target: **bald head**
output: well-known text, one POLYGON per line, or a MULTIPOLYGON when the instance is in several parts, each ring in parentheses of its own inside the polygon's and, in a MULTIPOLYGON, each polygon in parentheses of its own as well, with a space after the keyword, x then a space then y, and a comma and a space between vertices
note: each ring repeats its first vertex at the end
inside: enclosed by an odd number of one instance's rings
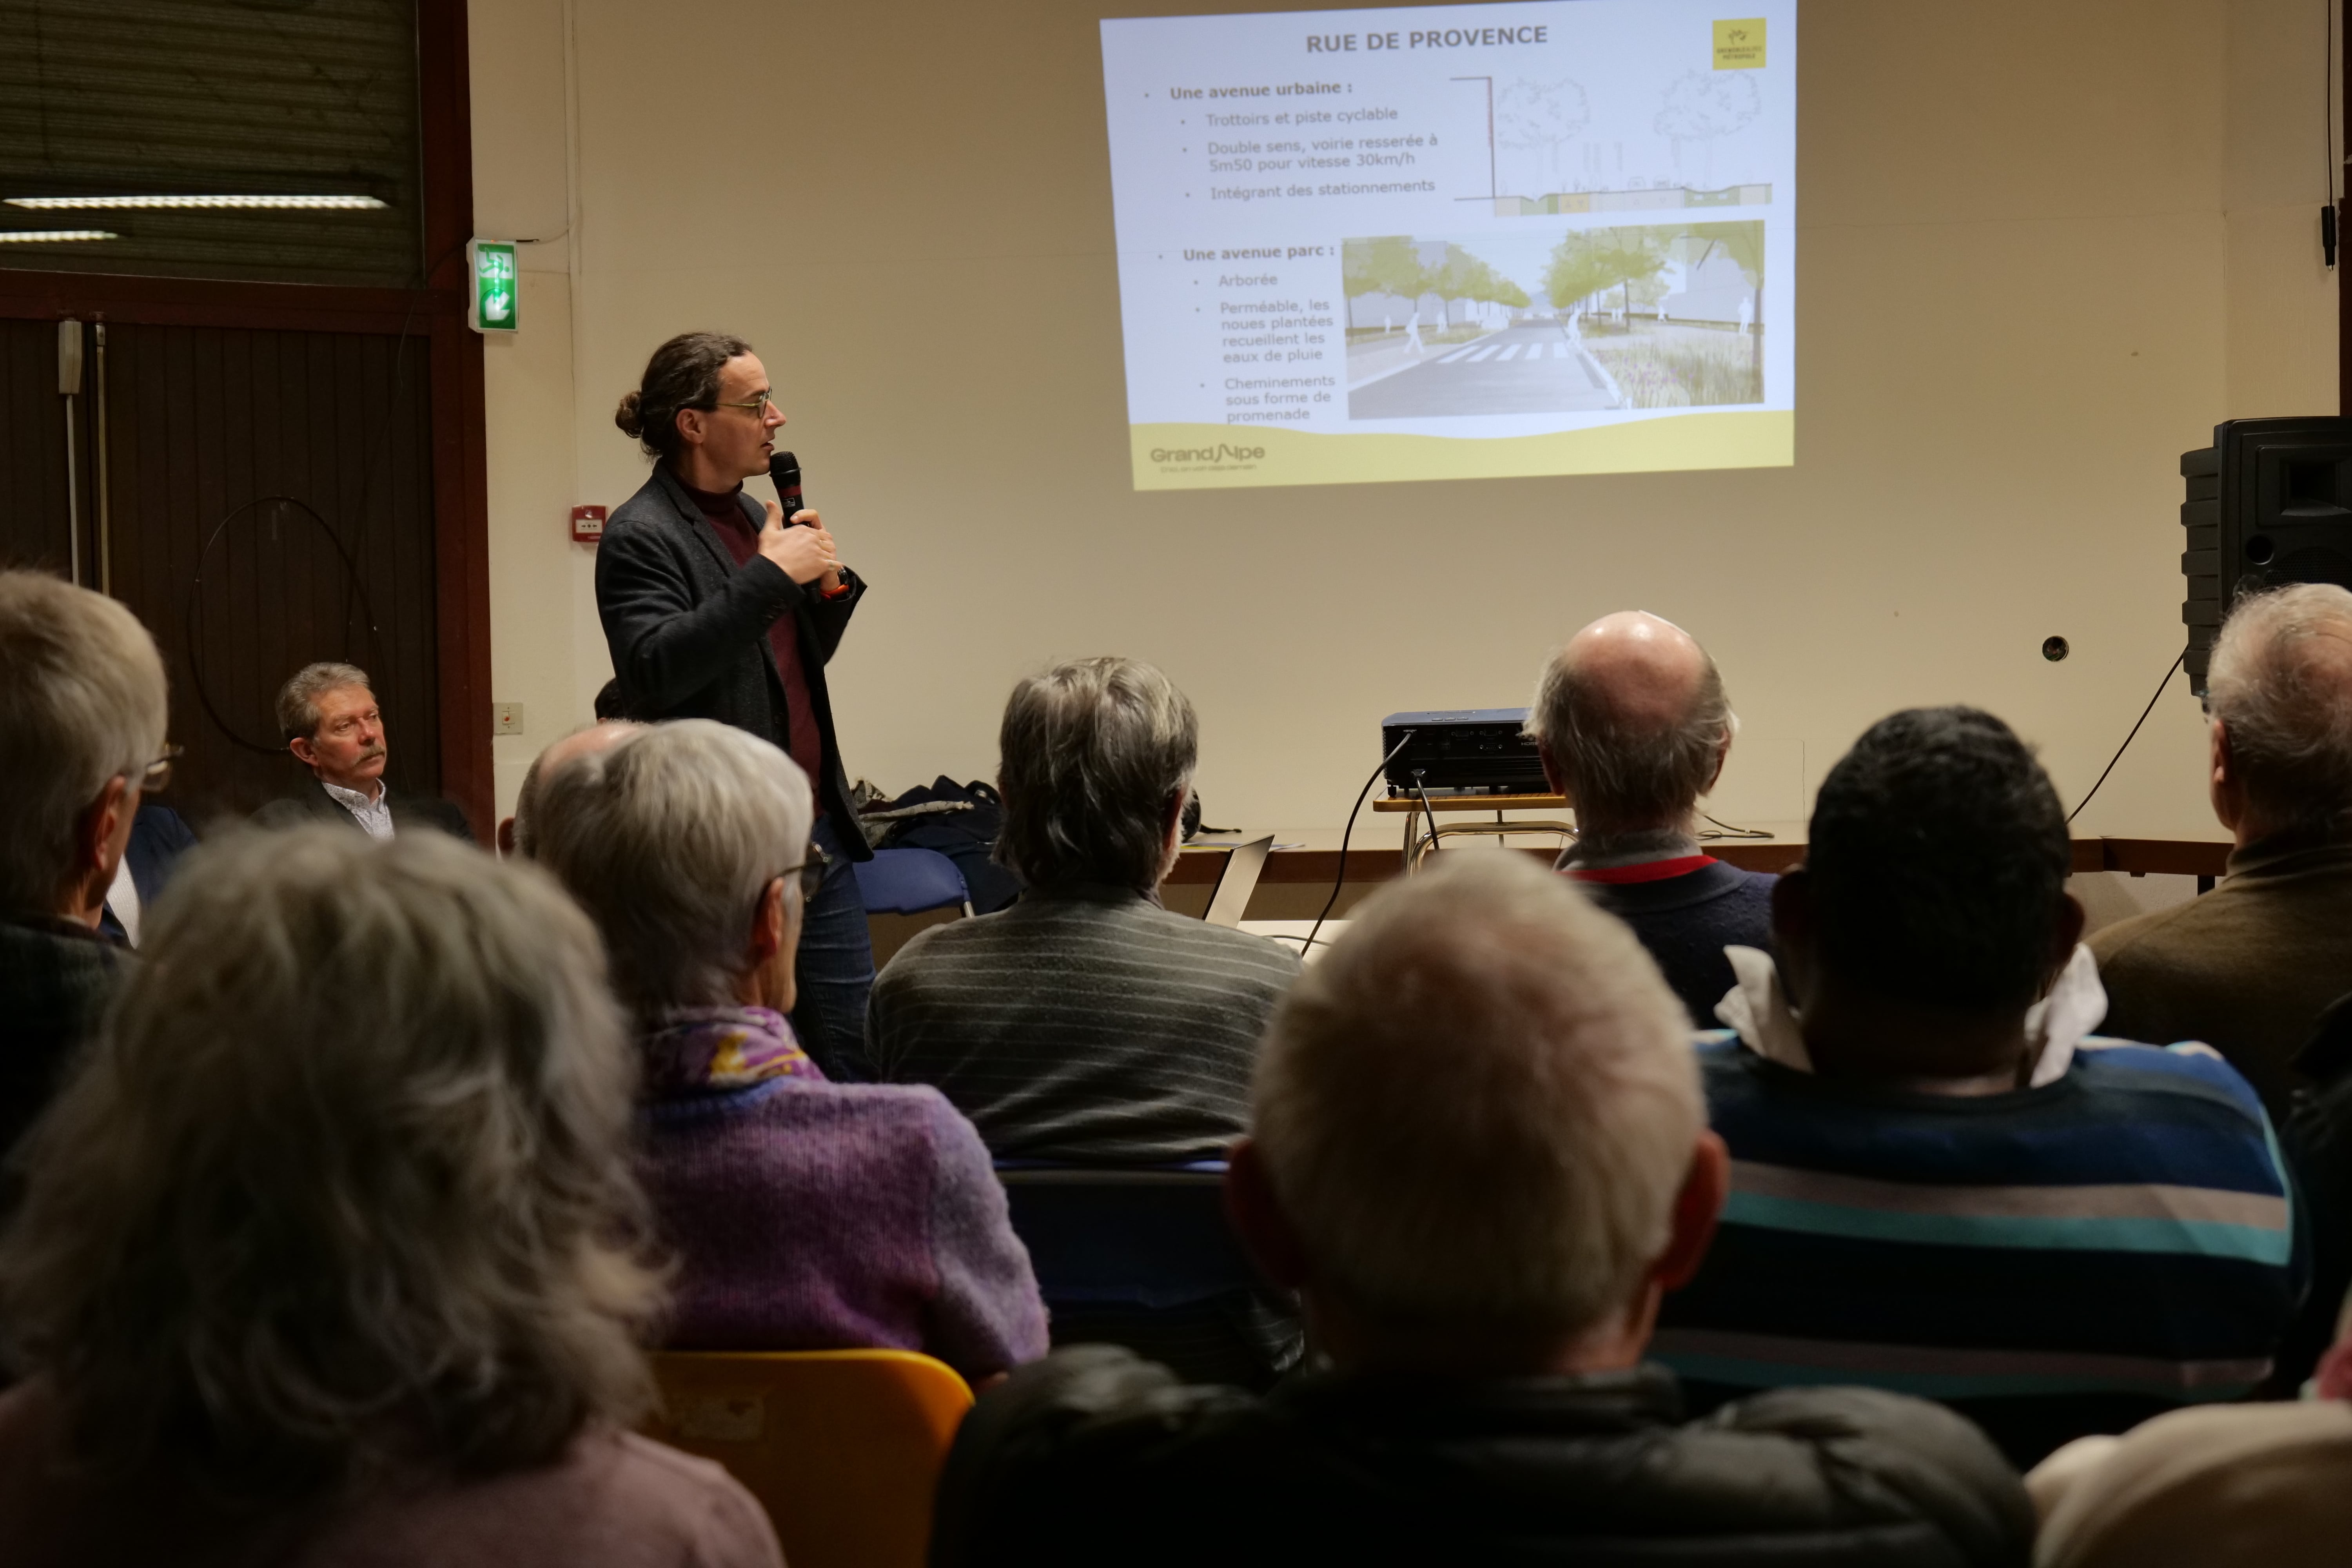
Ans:
POLYGON ((1605 616, 1578 631, 1547 667, 1531 709, 1528 729, 1541 749, 1548 774, 1576 805, 1580 826, 1590 835, 1685 828, 1700 797, 1714 783, 1727 752, 1732 721, 1719 674, 1705 650, 1679 626, 1646 612, 1628 611, 1605 616))
POLYGON ((544 749, 530 763, 518 793, 515 814, 499 824, 498 844, 501 855, 534 858, 532 816, 536 810, 543 780, 573 759, 606 751, 646 727, 633 721, 605 720, 565 736, 544 749))

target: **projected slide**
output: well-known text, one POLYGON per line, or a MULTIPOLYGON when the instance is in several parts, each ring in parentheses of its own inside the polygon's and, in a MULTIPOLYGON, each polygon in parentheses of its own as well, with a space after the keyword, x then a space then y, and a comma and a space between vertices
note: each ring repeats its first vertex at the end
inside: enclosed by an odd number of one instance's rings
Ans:
POLYGON ((1789 465, 1794 458, 1795 0, 1540 0, 1525 4, 1106 20, 1101 28, 1135 487, 1152 489, 1789 465))

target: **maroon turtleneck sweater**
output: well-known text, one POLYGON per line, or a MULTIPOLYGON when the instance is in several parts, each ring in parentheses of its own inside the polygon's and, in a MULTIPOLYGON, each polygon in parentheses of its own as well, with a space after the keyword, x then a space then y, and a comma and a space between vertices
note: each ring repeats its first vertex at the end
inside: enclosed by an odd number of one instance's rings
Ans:
MULTIPOLYGON (((816 719, 796 635, 796 614, 781 615, 769 627, 769 639, 787 700, 788 752, 808 776, 817 798, 817 813, 823 816, 822 787, 824 753, 822 733, 816 719)), ((758 552, 757 532, 740 507, 741 482, 727 492, 706 492, 679 480, 679 484, 712 527, 739 567, 758 552)))

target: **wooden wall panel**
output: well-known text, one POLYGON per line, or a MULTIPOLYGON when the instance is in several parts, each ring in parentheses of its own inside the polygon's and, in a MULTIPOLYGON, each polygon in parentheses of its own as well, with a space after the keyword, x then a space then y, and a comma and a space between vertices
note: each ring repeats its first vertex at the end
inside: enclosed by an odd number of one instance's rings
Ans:
POLYGON ((0 566, 35 566, 63 575, 67 573, 68 535, 64 405, 58 392, 58 324, 53 321, 0 321, 0 566))
POLYGON ((343 659, 369 670, 386 717, 392 780, 402 789, 439 794, 442 779, 428 340, 421 333, 405 336, 110 323, 109 385, 114 591, 157 634, 173 683, 173 737, 188 751, 171 804, 200 821, 252 807, 298 786, 309 775, 283 753, 272 715, 276 689, 293 670, 315 659, 343 659))

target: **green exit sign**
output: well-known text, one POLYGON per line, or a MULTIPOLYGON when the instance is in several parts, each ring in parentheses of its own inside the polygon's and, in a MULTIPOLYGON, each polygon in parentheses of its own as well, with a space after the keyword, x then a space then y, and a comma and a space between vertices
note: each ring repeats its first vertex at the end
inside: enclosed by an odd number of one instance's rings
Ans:
POLYGON ((514 243, 475 240, 468 244, 470 283, 467 323, 479 332, 513 331, 519 327, 519 280, 514 243))

